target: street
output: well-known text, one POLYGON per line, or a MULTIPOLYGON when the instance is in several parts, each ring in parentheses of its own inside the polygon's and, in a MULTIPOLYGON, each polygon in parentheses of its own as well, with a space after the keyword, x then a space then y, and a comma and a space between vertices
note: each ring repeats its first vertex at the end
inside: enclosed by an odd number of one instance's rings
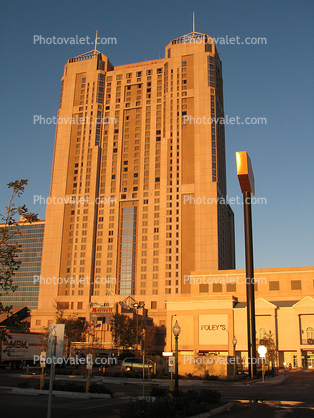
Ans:
MULTIPOLYGON (((266 379, 264 384, 260 381, 248 384, 244 382, 201 382, 189 381, 179 382, 180 388, 184 390, 192 389, 197 390, 204 388, 218 390, 222 395, 223 402, 232 402, 236 405, 228 411, 221 413, 219 417, 252 417, 256 418, 263 417, 307 417, 314 416, 314 371, 290 371, 287 379, 281 385, 272 385, 272 379, 266 379)), ((118 418, 121 406, 129 401, 130 396, 134 398, 141 395, 143 391, 141 381, 134 379, 134 383, 126 383, 121 378, 112 378, 109 384, 107 381, 104 385, 114 392, 114 399, 83 399, 83 397, 74 397, 62 398, 54 396, 52 404, 52 418, 62 418, 73 417, 82 418, 91 416, 95 418, 105 417, 110 418, 118 418)), ((0 392, 1 418, 20 416, 22 410, 24 418, 45 417, 47 412, 47 394, 42 394, 35 396, 29 395, 13 394, 2 389, 0 392)), ((28 379, 34 382, 38 380, 38 376, 34 377, 21 377, 20 373, 6 370, 0 370, 0 384, 1 388, 16 386, 18 382, 28 379)), ((152 387, 162 383, 162 387, 167 387, 167 382, 146 382, 145 389, 145 395, 149 394, 152 387)), ((60 376, 61 380, 69 377, 60 376)))

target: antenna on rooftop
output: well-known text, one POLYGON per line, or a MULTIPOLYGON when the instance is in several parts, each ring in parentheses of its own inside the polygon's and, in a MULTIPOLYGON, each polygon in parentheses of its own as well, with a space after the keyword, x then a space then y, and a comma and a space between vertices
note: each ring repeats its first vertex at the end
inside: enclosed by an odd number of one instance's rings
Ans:
POLYGON ((98 30, 96 30, 95 42, 94 55, 96 55, 97 49, 97 40, 98 30))
POLYGON ((195 15, 193 11, 193 38, 195 35, 195 15))

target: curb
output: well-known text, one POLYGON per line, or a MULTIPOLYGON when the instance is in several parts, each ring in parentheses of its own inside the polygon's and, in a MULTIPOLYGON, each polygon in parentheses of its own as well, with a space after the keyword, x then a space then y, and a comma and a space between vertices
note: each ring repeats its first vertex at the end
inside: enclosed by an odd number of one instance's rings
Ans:
POLYGON ((191 418, 207 418, 221 413, 222 412, 226 411, 227 409, 231 409, 234 405, 233 403, 229 402, 227 404, 212 410, 208 412, 203 413, 190 417, 191 418))
MULTIPOLYGON (((90 393, 62 391, 58 391, 54 390, 52 393, 53 396, 57 397, 86 398, 102 398, 111 399, 111 395, 109 394, 90 393)), ((0 387, 0 392, 10 392, 16 394, 32 395, 37 396, 44 395, 48 396, 49 392, 48 390, 29 389, 25 389, 10 387, 0 387)))
MULTIPOLYGON (((269 378, 263 383, 261 379, 248 381, 242 380, 236 382, 230 381, 217 381, 195 380, 188 380, 180 379, 178 384, 182 387, 188 386, 203 387, 211 388, 212 387, 222 387, 230 385, 243 386, 259 384, 270 386, 279 385, 289 378, 289 374, 282 379, 273 381, 274 378, 269 378)), ((115 377, 107 376, 95 376, 90 380, 94 383, 110 383, 123 385, 126 384, 142 384, 142 379, 128 378, 115 377)), ((60 375, 56 374, 55 377, 56 380, 72 381, 81 382, 86 382, 86 377, 79 375, 60 375)), ((156 385, 163 387, 169 387, 170 380, 162 379, 154 379, 149 380, 145 379, 145 381, 151 385, 156 385)), ((31 378, 36 378, 41 376, 39 375, 22 375, 22 374, 18 377, 31 378)))
POLYGON ((272 381, 262 382, 262 380, 260 380, 250 383, 253 384, 259 384, 267 386, 273 386, 282 384, 284 382, 288 379, 289 379, 289 376, 285 376, 284 378, 276 381, 272 381))

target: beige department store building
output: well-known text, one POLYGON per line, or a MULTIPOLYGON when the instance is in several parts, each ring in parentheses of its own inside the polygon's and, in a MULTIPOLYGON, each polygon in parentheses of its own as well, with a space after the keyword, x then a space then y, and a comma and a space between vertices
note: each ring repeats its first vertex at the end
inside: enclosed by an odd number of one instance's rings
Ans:
MULTIPOLYGON (((210 273, 206 272, 192 273, 190 279, 192 283, 190 296, 167 299, 167 329, 171 329, 171 317, 173 324, 176 319, 181 327, 179 339, 179 349, 182 355, 198 356, 213 354, 224 356, 233 356, 233 336, 237 339, 236 355, 239 359, 247 358, 247 344, 246 277, 244 270, 229 270, 210 273)), ((296 268, 255 269, 255 292, 256 336, 258 340, 271 331, 278 351, 277 365, 283 367, 285 363, 293 368, 302 367, 314 368, 314 267, 296 268)), ((168 341, 167 350, 170 346, 169 339, 169 332, 167 332, 168 341)))

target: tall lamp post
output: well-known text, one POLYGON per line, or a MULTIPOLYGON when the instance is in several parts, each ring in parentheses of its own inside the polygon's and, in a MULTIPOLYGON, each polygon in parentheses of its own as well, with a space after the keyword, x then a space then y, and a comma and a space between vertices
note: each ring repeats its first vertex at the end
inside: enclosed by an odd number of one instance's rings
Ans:
POLYGON ((136 318, 136 351, 138 351, 138 311, 140 308, 144 308, 145 304, 146 303, 139 304, 141 303, 135 302, 133 305, 133 306, 136 310, 137 313, 136 318))
MULTIPOLYGON (((170 335, 170 351, 173 352, 172 349, 172 342, 173 338, 171 332, 170 335)), ((173 325, 173 317, 178 316, 175 314, 173 315, 171 315, 171 331, 173 327, 172 323, 173 325)), ((173 373, 171 370, 171 382, 173 379, 173 373)))
POLYGON ((262 359, 262 380, 264 383, 264 359, 266 356, 267 351, 267 347, 263 345, 261 345, 260 347, 259 345, 258 352, 259 354, 262 359))
MULTIPOLYGON (((173 315, 171 315, 171 331, 173 327, 173 317, 178 316, 175 314, 173 315)), ((173 339, 171 334, 170 349, 171 353, 172 351, 172 341, 173 339)))
POLYGON ((254 178, 251 161, 246 151, 242 152, 236 152, 237 170, 238 178, 243 195, 244 213, 245 239, 246 276, 247 315, 248 354, 248 360, 249 374, 251 378, 256 378, 257 373, 256 358, 256 341, 255 318, 255 306, 254 283, 253 250, 252 224, 251 205, 251 195, 254 195, 255 191, 254 178))
POLYGON ((234 336, 232 341, 233 347, 234 364, 234 381, 236 381, 236 372, 237 368, 236 357, 235 357, 237 341, 236 337, 234 336))
POLYGON ((178 392, 178 337, 180 333, 181 329, 179 325, 177 319, 173 328, 173 333, 175 337, 175 392, 178 392))

